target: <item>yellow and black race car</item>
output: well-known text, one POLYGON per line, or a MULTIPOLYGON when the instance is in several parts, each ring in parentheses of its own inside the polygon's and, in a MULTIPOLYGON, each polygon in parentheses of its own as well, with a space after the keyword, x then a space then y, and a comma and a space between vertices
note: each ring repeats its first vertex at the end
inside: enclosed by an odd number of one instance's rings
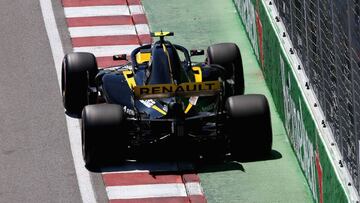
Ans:
MULTIPOLYGON (((250 156, 264 156, 270 154, 272 143, 272 133, 269 108, 267 100, 264 95, 244 95, 244 80, 241 55, 238 46, 233 43, 223 43, 211 45, 207 50, 205 62, 195 63, 190 60, 193 55, 204 55, 204 50, 188 50, 182 46, 174 44, 164 39, 167 36, 172 36, 173 32, 154 32, 151 36, 161 38, 154 43, 141 46, 132 51, 129 62, 124 65, 98 70, 96 59, 92 53, 70 53, 64 57, 62 69, 62 92, 64 107, 69 115, 81 115, 82 121, 82 138, 83 156, 87 166, 98 166, 109 162, 110 155, 116 155, 116 160, 125 160, 129 155, 132 149, 140 149, 144 146, 156 143, 175 143, 185 149, 191 146, 197 146, 200 155, 211 159, 215 152, 225 155, 230 154, 235 158, 250 156), (211 149, 204 149, 205 143, 213 142, 211 149)), ((126 55, 116 55, 113 60, 126 60, 126 55)))

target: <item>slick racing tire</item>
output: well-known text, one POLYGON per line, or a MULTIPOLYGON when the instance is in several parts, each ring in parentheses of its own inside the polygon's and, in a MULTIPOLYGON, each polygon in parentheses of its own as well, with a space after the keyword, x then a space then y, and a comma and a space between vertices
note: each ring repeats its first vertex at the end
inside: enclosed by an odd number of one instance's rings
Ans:
POLYGON ((257 159, 266 157, 270 155, 272 146, 272 132, 270 112, 268 102, 265 96, 253 94, 254 95, 241 95, 229 97, 226 102, 226 108, 229 118, 226 123, 226 129, 228 129, 230 152, 235 159, 257 159))
POLYGON ((94 103, 96 102, 96 98, 94 93, 90 94, 89 87, 96 87, 95 82, 95 77, 98 72, 98 69, 95 56, 90 53, 72 53, 65 55, 62 65, 62 86, 61 84, 62 91, 63 103, 65 108, 68 113, 73 114, 80 114, 82 110, 85 105, 94 103))
POLYGON ((244 94, 244 89, 245 89, 243 69, 242 60, 240 50, 236 44, 232 43, 218 43, 220 44, 215 44, 208 47, 207 52, 207 64, 216 64, 221 66, 225 68, 226 72, 226 79, 233 79, 234 83, 234 92, 230 95, 240 95, 244 94))
POLYGON ((94 104, 94 105, 86 105, 82 112, 81 132, 82 136, 82 148, 83 158, 87 168, 97 168, 102 166, 120 162, 124 160, 125 155, 128 145, 128 139, 126 131, 126 125, 124 125, 125 117, 122 106, 114 104, 94 104))

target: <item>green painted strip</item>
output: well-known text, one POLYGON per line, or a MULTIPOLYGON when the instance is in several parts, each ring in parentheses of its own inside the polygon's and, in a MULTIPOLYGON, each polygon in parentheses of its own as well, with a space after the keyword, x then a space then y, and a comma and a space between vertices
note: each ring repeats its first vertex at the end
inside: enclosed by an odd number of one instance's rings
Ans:
MULTIPOLYGON (((162 30, 175 32, 175 36, 169 39, 176 43, 181 44, 188 48, 206 49, 210 45, 214 43, 225 42, 235 42, 240 47, 245 71, 246 93, 260 93, 266 95, 269 100, 270 104, 274 136, 273 143, 274 155, 278 157, 273 160, 243 163, 232 163, 220 165, 211 165, 203 166, 200 172, 200 176, 202 185, 207 198, 208 202, 297 202, 301 203, 308 202, 312 202, 311 192, 298 164, 296 157, 290 145, 282 122, 278 113, 275 108, 274 101, 266 85, 263 75, 253 51, 250 43, 232 0, 199 0, 195 1, 189 0, 142 0, 150 25, 152 31, 162 30)), ((199 57, 195 59, 201 61, 204 57, 199 57)))

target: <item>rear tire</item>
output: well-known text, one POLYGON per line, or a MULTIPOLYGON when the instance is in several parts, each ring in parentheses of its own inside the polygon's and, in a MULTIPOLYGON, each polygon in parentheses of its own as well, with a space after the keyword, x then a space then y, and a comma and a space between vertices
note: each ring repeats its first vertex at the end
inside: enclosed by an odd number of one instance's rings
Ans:
POLYGON ((95 103, 96 99, 93 94, 91 95, 89 91, 89 86, 96 87, 95 82, 95 77, 98 72, 98 69, 95 56, 90 53, 72 53, 65 55, 62 65, 62 91, 63 103, 65 108, 68 113, 73 114, 80 114, 85 105, 95 103))
POLYGON ((82 146, 83 158, 87 167, 95 168, 113 163, 124 161, 126 151, 128 146, 128 140, 126 127, 124 124, 124 114, 122 106, 114 104, 97 104, 93 105, 86 105, 82 112, 82 146), (116 154, 116 159, 111 158, 116 154))
POLYGON ((218 44, 214 44, 207 48, 207 64, 216 64, 224 67, 227 72, 226 79, 233 79, 234 83, 234 91, 232 95, 240 95, 244 94, 245 87, 243 70, 242 61, 240 50, 236 44, 232 43, 222 43, 218 44))
POLYGON ((265 96, 261 95, 257 95, 246 95, 229 97, 226 103, 226 108, 229 118, 226 124, 226 129, 230 129, 228 133, 230 140, 230 152, 235 159, 243 159, 262 158, 270 155, 272 146, 272 132, 270 112, 268 102, 265 96))

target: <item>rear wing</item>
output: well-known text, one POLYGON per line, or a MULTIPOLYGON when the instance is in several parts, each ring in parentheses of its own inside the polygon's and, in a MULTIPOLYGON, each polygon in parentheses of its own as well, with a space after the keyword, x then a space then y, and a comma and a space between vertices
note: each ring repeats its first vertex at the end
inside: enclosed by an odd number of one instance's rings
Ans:
POLYGON ((174 84, 156 84, 140 86, 134 86, 134 94, 136 99, 155 99, 159 98, 180 97, 205 96, 214 96, 220 92, 220 81, 205 81, 207 82, 184 83, 178 85, 174 84))

